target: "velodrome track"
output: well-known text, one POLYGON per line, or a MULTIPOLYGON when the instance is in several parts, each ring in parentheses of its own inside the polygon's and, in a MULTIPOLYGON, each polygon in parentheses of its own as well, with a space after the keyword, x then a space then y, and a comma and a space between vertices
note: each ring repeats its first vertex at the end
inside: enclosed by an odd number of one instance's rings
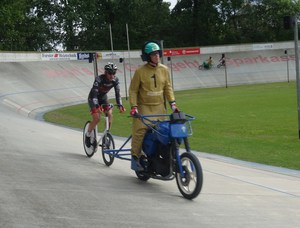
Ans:
MULTIPOLYGON (((84 102, 93 81, 93 65, 83 61, 45 62, 31 61, 33 62, 0 62, 0 156, 0 227, 192 227, 219 228, 248 227, 263 228, 300 227, 300 171, 259 165, 205 154, 197 152, 204 171, 204 184, 200 196, 192 201, 185 200, 178 191, 175 181, 169 182, 150 180, 146 183, 139 181, 131 170, 128 162, 116 160, 109 169, 103 164, 100 152, 89 160, 84 154, 82 143, 82 132, 38 121, 44 111, 61 106, 84 102)), ((229 86, 247 83, 269 82, 291 80, 295 79, 293 55, 289 56, 290 60, 288 77, 286 57, 280 50, 270 52, 256 52, 232 53, 229 58, 226 70, 214 68, 210 71, 200 71, 197 67, 202 60, 197 57, 172 58, 172 74, 175 90, 221 86, 226 86, 226 79, 229 86)), ((142 62, 137 59, 132 61, 132 70, 142 62)), ((122 84, 125 85, 121 64, 119 75, 122 84)), ((130 72, 126 70, 127 80, 130 81, 130 72)), ((99 62, 100 69, 106 62, 99 62)), ((126 87, 121 87, 124 96, 126 87)), ((218 59, 219 55, 213 55, 214 59, 218 59)))

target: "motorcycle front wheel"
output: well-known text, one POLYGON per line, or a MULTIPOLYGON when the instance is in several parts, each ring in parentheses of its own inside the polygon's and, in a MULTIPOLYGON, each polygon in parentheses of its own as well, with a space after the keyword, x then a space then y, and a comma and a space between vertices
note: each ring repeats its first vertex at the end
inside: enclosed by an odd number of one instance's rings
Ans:
POLYGON ((185 198, 189 199, 193 199, 198 196, 202 188, 203 180, 203 174, 201 165, 198 159, 195 155, 191 153, 186 152, 182 154, 181 153, 180 159, 183 170, 183 174, 182 176, 179 170, 176 173, 176 180, 178 188, 181 193, 185 198))

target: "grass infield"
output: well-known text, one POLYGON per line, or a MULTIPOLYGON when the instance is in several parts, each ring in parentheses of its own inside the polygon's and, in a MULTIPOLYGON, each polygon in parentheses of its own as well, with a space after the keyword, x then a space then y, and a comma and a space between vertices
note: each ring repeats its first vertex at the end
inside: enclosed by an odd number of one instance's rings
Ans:
MULTIPOLYGON (((198 89, 183 91, 176 91, 175 93, 177 106, 184 112, 196 117, 196 120, 192 121, 193 135, 189 139, 192 150, 222 155, 247 161, 300 170, 300 141, 298 133, 298 120, 296 82, 282 82, 278 83, 247 85, 237 86, 225 88, 212 88, 198 89)), ((82 128, 86 121, 90 119, 89 108, 87 104, 82 104, 54 110, 45 114, 44 118, 46 121, 75 128, 82 128)), ((126 113, 119 114, 117 109, 114 110, 114 117, 111 131, 113 135, 128 137, 131 132, 131 118, 128 118, 130 109, 128 101, 123 97, 123 103, 127 110, 126 113)), ((100 124, 98 128, 103 129, 103 124, 100 124)), ((112 99, 112 103, 116 102, 112 99)))

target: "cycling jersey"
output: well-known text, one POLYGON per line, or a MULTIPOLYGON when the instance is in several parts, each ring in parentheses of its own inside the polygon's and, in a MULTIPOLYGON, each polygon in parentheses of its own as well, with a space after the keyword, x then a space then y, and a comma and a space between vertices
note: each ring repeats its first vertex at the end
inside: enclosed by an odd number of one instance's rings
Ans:
POLYGON ((111 81, 107 80, 105 75, 103 74, 98 76, 97 76, 94 81, 93 86, 90 91, 88 98, 89 103, 91 107, 91 108, 96 106, 97 105, 108 103, 108 99, 107 94, 110 90, 110 89, 114 87, 115 92, 115 96, 116 102, 118 105, 122 105, 122 101, 120 93, 119 79, 116 77, 111 81))

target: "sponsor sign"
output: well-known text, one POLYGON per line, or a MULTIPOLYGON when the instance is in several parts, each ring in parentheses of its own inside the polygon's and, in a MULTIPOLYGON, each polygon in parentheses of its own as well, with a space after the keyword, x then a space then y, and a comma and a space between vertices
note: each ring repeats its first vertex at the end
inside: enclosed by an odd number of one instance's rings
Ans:
POLYGON ((77 59, 80 60, 89 60, 89 57, 90 53, 86 52, 79 52, 81 53, 77 53, 77 59))
MULTIPOLYGON (((103 59, 118 59, 123 57, 122 53, 120 52, 101 52, 100 55, 102 58, 103 59)), ((97 54, 99 54, 98 52, 97 54)))
POLYGON ((71 60, 77 60, 77 53, 42 53, 41 55, 41 59, 44 61, 54 61, 71 60))
POLYGON ((192 55, 196 55, 200 54, 200 48, 184 48, 182 49, 165 49, 163 53, 164 56, 177 56, 192 55))
POLYGON ((273 46, 275 45, 271 44, 253 44, 253 45, 252 49, 255 50, 262 50, 269 49, 273 49, 273 46))
POLYGON ((101 52, 97 52, 96 54, 96 58, 99 60, 103 59, 102 58, 102 53, 101 52))

